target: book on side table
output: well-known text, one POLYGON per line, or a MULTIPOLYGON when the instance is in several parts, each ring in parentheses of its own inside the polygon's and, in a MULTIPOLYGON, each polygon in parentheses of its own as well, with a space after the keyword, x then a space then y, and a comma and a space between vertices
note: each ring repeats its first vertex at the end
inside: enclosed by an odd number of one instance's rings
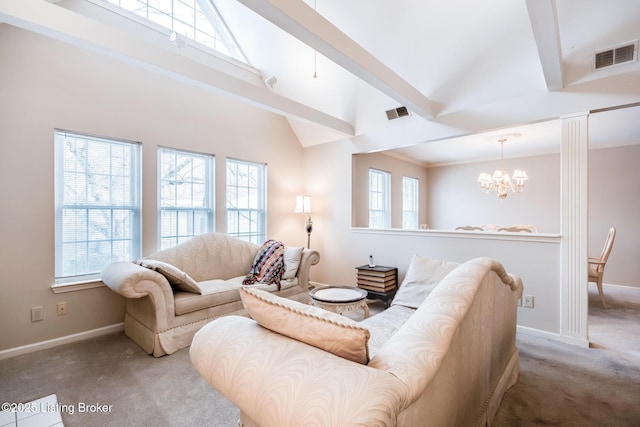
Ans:
POLYGON ((363 265, 356 268, 357 272, 357 286, 362 289, 368 292, 367 298, 372 299, 380 299, 384 301, 387 308, 397 290, 397 267, 363 265))

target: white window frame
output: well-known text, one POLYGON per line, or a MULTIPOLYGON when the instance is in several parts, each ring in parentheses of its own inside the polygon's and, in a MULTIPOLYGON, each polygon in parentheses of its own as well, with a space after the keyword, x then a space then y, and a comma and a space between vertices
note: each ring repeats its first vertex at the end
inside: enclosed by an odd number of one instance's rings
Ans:
POLYGON ((413 177, 403 176, 402 180, 403 198, 403 220, 402 227, 405 229, 419 229, 419 180, 413 177))
POLYGON ((267 211, 266 207, 267 193, 267 164, 251 162, 231 158, 227 158, 226 165, 226 212, 227 234, 253 243, 260 244, 266 240, 267 232, 267 211))
POLYGON ((390 206, 391 194, 391 173, 373 168, 369 168, 369 183, 368 187, 369 205, 369 228, 390 228, 391 224, 390 206))
POLYGON ((141 145, 136 142, 101 137, 56 129, 54 129, 55 158, 55 279, 54 286, 86 283, 99 280, 102 268, 115 261, 128 261, 141 257, 141 145), (105 155, 109 155, 109 161, 104 161, 105 155), (77 148, 85 146, 84 152, 77 148))
POLYGON ((131 8, 134 2, 119 0, 88 0, 91 2, 133 21, 159 32, 166 33, 168 41, 173 42, 179 49, 186 45, 185 39, 189 40, 191 45, 205 51, 215 52, 243 63, 249 65, 248 60, 213 2, 208 0, 195 0, 193 7, 184 0, 166 0, 162 2, 146 0, 136 0, 137 8, 131 8), (197 24, 204 21, 208 22, 207 29, 197 24), (193 14, 188 16, 185 12, 189 9, 194 10, 193 14), (170 5, 170 11, 161 9, 170 5), (210 29, 214 33, 210 35, 210 29))
POLYGON ((215 156, 211 154, 199 153, 159 146, 158 151, 158 250, 166 249, 188 240, 197 235, 214 231, 215 217, 214 178, 215 156))

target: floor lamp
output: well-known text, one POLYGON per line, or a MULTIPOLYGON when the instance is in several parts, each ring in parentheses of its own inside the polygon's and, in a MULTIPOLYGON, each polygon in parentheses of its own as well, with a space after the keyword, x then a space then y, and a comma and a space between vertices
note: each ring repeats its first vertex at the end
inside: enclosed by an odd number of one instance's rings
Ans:
POLYGON ((306 214, 308 215, 308 219, 306 223, 306 229, 308 237, 307 242, 307 248, 310 248, 310 237, 312 230, 313 225, 311 217, 311 205, 310 196, 304 195, 296 197, 296 202, 295 213, 306 214))

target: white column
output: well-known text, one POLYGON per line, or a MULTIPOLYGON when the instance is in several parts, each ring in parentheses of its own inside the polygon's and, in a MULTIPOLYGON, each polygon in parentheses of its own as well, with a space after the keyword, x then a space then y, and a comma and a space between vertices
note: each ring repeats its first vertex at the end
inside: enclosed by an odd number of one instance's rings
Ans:
POLYGON ((561 254, 561 324, 560 339, 566 342, 588 347, 588 297, 587 288, 588 273, 587 269, 588 229, 588 112, 562 117, 561 178, 561 225, 562 229, 561 254))

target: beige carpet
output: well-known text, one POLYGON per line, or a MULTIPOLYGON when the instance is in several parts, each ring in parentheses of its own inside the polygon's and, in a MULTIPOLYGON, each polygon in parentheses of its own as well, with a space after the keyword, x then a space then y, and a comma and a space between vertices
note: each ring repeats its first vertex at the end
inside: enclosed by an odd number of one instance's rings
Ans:
POLYGON ((235 426, 239 415, 238 409, 211 388, 193 369, 187 349, 181 350, 168 357, 154 358, 145 353, 122 333, 117 333, 0 361, 0 400, 4 402, 27 402, 40 397, 55 393, 60 403, 74 408, 73 413, 62 411, 62 419, 66 427, 113 426, 235 426), (80 405, 109 405, 107 411, 80 412, 80 405))
MULTIPOLYGON (((60 404, 74 407, 74 414, 63 411, 61 415, 65 426, 236 426, 239 412, 230 402, 209 387, 193 369, 186 349, 169 356, 156 359, 144 353, 122 333, 118 333, 0 361, 0 401, 5 402, 27 402, 55 393, 60 404), (80 405, 111 405, 107 411, 79 412, 80 405)), ((606 290, 611 310, 602 310, 596 292, 590 295, 590 333, 595 348, 581 348, 523 334, 517 338, 522 361, 519 382, 507 392, 495 420, 494 426, 528 426, 545 425, 568 426, 640 426, 640 289, 632 292, 616 288, 606 290)))
POLYGON ((551 425, 555 426, 632 427, 640 426, 640 289, 628 290, 621 287, 606 287, 605 292, 609 310, 603 310, 596 288, 592 285, 589 296, 589 334, 592 348, 581 348, 523 334, 519 334, 517 344, 521 357, 520 376, 518 382, 506 393, 493 426, 534 426, 551 425))

